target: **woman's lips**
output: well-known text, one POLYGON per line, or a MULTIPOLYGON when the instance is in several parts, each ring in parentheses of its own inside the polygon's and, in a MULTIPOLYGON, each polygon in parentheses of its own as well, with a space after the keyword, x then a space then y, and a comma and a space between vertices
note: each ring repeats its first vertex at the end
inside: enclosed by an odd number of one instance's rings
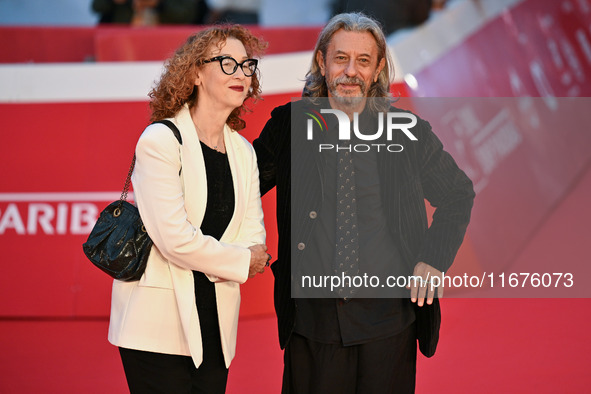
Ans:
POLYGON ((244 91, 244 87, 242 86, 230 86, 230 90, 231 89, 238 92, 242 92, 244 91))

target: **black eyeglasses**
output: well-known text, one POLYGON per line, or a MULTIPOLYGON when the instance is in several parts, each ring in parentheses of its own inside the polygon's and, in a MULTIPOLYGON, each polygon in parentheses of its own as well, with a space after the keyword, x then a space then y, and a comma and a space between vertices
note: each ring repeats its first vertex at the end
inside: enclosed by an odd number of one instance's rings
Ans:
POLYGON ((245 76, 248 77, 252 76, 256 71, 258 63, 258 59, 247 59, 240 63, 239 63, 233 58, 229 56, 217 56, 210 59, 203 61, 203 63, 208 63, 216 61, 219 61, 222 70, 225 74, 229 75, 233 75, 236 71, 239 65, 240 66, 245 76))

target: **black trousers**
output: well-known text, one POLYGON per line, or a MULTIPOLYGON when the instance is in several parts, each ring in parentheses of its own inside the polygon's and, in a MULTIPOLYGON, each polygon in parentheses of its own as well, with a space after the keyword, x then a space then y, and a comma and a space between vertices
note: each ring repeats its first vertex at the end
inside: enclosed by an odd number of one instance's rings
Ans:
POLYGON ((217 313, 214 293, 212 305, 198 305, 198 311, 200 320, 203 350, 203 361, 199 368, 196 368, 191 357, 187 356, 163 354, 123 348, 119 348, 127 381, 131 394, 162 393, 221 394, 225 393, 228 374, 222 350, 217 313))
POLYGON ((123 348, 119 348, 129 389, 131 394, 158 393, 173 393, 194 394, 225 393, 228 371, 224 366, 215 366, 209 365, 204 361, 199 368, 196 368, 191 357, 156 353, 123 348))
POLYGON ((414 323, 401 333, 391 337, 359 345, 345 346, 338 344, 327 344, 315 342, 295 333, 292 336, 284 352, 284 369, 282 394, 312 394, 316 393, 361 394, 414 393, 415 385, 417 351, 415 327, 414 323))

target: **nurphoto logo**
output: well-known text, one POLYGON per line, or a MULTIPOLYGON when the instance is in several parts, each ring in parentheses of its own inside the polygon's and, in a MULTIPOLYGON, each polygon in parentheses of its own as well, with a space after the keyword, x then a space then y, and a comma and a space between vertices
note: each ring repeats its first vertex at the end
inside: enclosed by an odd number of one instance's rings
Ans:
MULTIPOLYGON (((360 130, 359 113, 354 112, 352 123, 347 113, 337 109, 321 109, 319 113, 315 111, 305 113, 311 118, 307 120, 307 140, 314 140, 314 128, 318 129, 322 132, 328 131, 327 123, 322 114, 330 114, 335 115, 338 123, 338 141, 347 141, 351 140, 351 129, 356 138, 361 141, 375 141, 381 138, 385 129, 387 141, 392 141, 393 132, 402 132, 410 141, 419 141, 410 130, 417 124, 417 119, 414 114, 402 112, 381 112, 377 113, 377 131, 360 130), (409 120, 405 123, 396 122, 403 119, 409 120)), ((319 143, 319 152, 327 150, 345 150, 359 152, 367 152, 372 150, 381 151, 382 149, 391 152, 402 152, 404 148, 401 144, 367 143, 351 144, 347 146, 341 146, 333 144, 323 143, 319 143)))

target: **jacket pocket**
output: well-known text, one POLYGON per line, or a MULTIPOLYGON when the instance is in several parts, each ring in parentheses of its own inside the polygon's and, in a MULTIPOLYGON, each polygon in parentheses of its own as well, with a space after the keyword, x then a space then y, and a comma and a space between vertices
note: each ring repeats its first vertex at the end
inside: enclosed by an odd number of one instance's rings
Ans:
POLYGON ((144 287, 153 287, 169 289, 173 289, 172 278, 168 261, 163 257, 156 246, 153 246, 150 253, 146 267, 146 269, 137 286, 144 287))

